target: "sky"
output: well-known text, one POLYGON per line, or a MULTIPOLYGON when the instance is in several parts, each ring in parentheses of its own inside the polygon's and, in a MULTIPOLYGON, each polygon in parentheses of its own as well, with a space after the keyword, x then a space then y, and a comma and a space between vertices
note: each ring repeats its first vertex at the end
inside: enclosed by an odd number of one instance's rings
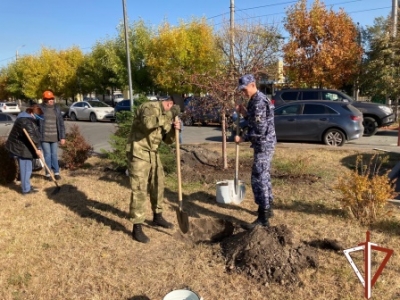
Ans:
MULTIPOLYGON (((96 42, 108 38, 114 38, 117 34, 117 26, 123 22, 123 0, 0 0, 0 68, 14 61, 17 55, 38 54, 41 48, 45 47, 60 50, 67 49, 73 46, 78 46, 85 52, 89 52, 96 42)), ((224 22, 229 22, 230 0, 125 0, 128 23, 141 19, 150 25, 157 26, 166 20, 171 24, 178 24, 180 20, 189 21, 193 17, 204 17, 211 24, 217 28, 224 22)), ((234 0, 235 12, 235 24, 245 20, 258 20, 264 24, 278 23, 282 24, 286 10, 289 6, 294 5, 297 1, 285 0, 234 0)), ((391 14, 392 0, 324 0, 326 7, 336 10, 343 8, 355 22, 363 26, 372 26, 375 18, 380 17, 385 17, 391 14)), ((309 5, 314 1, 308 0, 309 5)))

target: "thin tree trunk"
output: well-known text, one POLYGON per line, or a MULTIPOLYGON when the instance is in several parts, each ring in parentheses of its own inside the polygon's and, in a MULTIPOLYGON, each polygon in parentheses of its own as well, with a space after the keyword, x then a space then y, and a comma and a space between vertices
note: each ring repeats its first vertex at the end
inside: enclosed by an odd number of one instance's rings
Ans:
POLYGON ((223 169, 227 169, 228 168, 227 157, 227 151, 226 145, 227 147, 226 138, 227 134, 226 133, 226 117, 225 110, 223 110, 222 115, 221 127, 222 131, 222 147, 223 165, 223 169))

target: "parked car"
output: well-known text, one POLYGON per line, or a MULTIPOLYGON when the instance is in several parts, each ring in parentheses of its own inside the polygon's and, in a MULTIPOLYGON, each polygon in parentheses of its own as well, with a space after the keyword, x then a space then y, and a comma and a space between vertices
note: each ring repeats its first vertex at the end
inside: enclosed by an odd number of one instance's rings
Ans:
POLYGON ((191 126, 196 123, 200 123, 204 125, 211 123, 221 123, 221 108, 217 105, 215 103, 211 97, 189 97, 184 99, 184 110, 181 116, 182 121, 185 126, 191 126))
POLYGON ((8 114, 9 113, 0 113, 0 137, 8 137, 9 134, 13 126, 16 119, 16 116, 8 114))
POLYGON ((150 95, 146 95, 147 99, 151 101, 158 101, 158 97, 154 95, 148 94, 150 95))
MULTIPOLYGON (((298 101, 282 105, 274 110, 275 118, 275 128, 278 141, 321 141, 327 145, 336 146, 341 146, 347 141, 360 138, 364 130, 363 125, 363 116, 361 112, 350 103, 314 100, 298 101)), ((240 135, 246 133, 248 129, 247 120, 243 118, 239 121, 240 127, 240 135)), ((232 127, 232 131, 231 140, 236 134, 236 127, 232 127)))
POLYGON ((85 97, 84 96, 83 101, 100 101, 98 98, 94 97, 85 97))
POLYGON ((112 105, 115 106, 119 103, 124 100, 124 98, 123 94, 117 93, 119 94, 114 94, 112 97, 112 105))
POLYGON ((395 122, 395 118, 392 109, 385 105, 376 103, 368 102, 355 101, 348 95, 338 90, 324 89, 284 89, 276 92, 272 99, 274 102, 276 107, 288 102, 300 100, 325 100, 342 102, 346 102, 351 104, 363 113, 364 136, 371 136, 375 134, 381 126, 382 127, 387 126, 395 122))
POLYGON ((17 114, 21 112, 19 105, 15 102, 1 102, 0 105, 0 112, 13 114, 17 114))
POLYGON ((117 103, 117 104, 114 108, 114 112, 115 114, 121 111, 131 111, 131 100, 129 99, 125 99, 117 103))
POLYGON ((80 102, 75 102, 70 106, 69 111, 69 116, 72 121, 81 120, 90 120, 91 122, 102 121, 110 121, 115 119, 114 114, 114 109, 109 105, 103 102, 99 101, 82 101, 80 102))

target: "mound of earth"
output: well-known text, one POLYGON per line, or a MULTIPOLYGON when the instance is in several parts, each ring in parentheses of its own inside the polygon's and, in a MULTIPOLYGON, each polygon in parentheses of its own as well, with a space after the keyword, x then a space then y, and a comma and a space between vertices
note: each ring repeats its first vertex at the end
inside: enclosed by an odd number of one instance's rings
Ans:
POLYGON ((279 226, 266 228, 259 226, 255 227, 252 231, 241 232, 223 240, 221 244, 224 255, 226 259, 226 266, 229 271, 235 271, 254 279, 261 284, 276 283, 286 285, 301 283, 298 275, 301 271, 307 268, 318 268, 318 260, 317 251, 311 247, 305 244, 297 245, 293 245, 293 233, 284 225, 279 226))

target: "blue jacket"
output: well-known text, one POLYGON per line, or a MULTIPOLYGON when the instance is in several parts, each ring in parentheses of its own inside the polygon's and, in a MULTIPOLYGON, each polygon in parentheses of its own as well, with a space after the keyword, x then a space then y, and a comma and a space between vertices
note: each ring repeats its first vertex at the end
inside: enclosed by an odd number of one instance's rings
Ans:
POLYGON ((268 98, 261 92, 257 91, 257 93, 253 95, 248 104, 247 110, 248 132, 244 139, 251 142, 253 147, 257 152, 261 152, 267 149, 274 149, 276 142, 276 137, 274 119, 274 106, 268 98))
MULTIPOLYGON (((58 105, 54 104, 54 109, 56 113, 56 120, 58 136, 58 141, 59 141, 66 138, 66 133, 65 129, 64 120, 62 116, 60 107, 58 105)), ((45 119, 40 119, 38 123, 39 123, 39 127, 41 138, 42 141, 44 138, 45 119)), ((43 103, 39 105, 43 111, 45 114, 45 112, 48 108, 48 106, 43 103)))

